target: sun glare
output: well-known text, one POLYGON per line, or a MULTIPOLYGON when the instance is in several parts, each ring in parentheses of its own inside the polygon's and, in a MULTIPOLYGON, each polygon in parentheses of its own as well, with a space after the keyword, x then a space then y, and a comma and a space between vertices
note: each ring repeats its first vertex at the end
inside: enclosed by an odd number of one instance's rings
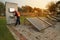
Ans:
POLYGON ((34 8, 35 7, 45 9, 47 4, 50 2, 55 2, 60 0, 26 0, 28 1, 24 0, 5 0, 9 2, 14 2, 19 4, 17 5, 21 7, 27 5, 33 7, 34 8))
POLYGON ((59 0, 27 0, 25 4, 25 5, 29 5, 33 7, 38 7, 39 8, 46 9, 46 5, 50 2, 55 2, 59 0))

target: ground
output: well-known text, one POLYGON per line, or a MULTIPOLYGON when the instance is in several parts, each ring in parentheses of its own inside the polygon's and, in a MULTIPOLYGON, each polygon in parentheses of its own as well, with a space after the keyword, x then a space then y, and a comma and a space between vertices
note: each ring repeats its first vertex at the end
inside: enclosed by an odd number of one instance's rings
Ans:
POLYGON ((39 32, 39 31, 33 28, 31 27, 33 26, 25 25, 17 25, 16 27, 14 26, 9 26, 9 28, 14 28, 10 31, 14 30, 14 32, 16 32, 20 38, 21 40, 60 40, 60 32, 56 30, 54 29, 56 28, 50 27, 48 28, 39 32), (21 36, 22 34, 23 36, 24 37, 21 36), (20 33, 20 37, 19 35, 20 33), (21 38, 22 38, 23 39, 21 39, 21 38))
POLYGON ((7 27, 6 27, 6 21, 5 18, 0 18, 0 21, 1 23, 0 23, 0 34, 1 36, 0 36, 0 40, 15 40, 16 39, 16 40, 60 40, 60 31, 58 31, 60 25, 59 25, 60 23, 57 23, 58 25, 55 25, 56 27, 53 26, 53 27, 48 27, 47 29, 39 31, 36 29, 30 23, 29 25, 22 24, 24 23, 24 17, 21 17, 21 20, 20 21, 21 21, 21 25, 14 26, 14 25, 7 25, 7 27), (6 30, 4 31, 4 30, 6 30), (11 31, 9 32, 9 31, 11 31), (8 29, 7 28, 8 28, 8 29), (57 28, 57 29, 56 29, 57 28), (13 35, 13 36, 12 35, 13 35), (15 39, 14 38, 15 38, 15 39))
MULTIPOLYGON (((25 24, 17 25, 17 26, 10 25, 9 28, 11 28, 12 29, 11 31, 14 30, 13 32, 14 32, 15 34, 18 33, 18 35, 17 35, 20 38, 20 40, 60 40, 60 31, 58 31, 60 25, 59 25, 60 23, 58 21, 57 24, 55 26, 49 27, 45 29, 44 30, 38 31, 37 29, 34 28, 34 26, 30 24, 25 25, 25 24), (55 26, 57 26, 55 27, 55 26), (15 33, 15 32, 17 32, 15 33), (57 24, 58 24, 58 25, 57 24), (12 29, 13 28, 13 29, 12 29), (21 36, 22 35, 22 36, 21 36)), ((41 24, 40 26, 42 26, 41 24)), ((38 24, 38 21, 37 24, 38 24)), ((22 17, 23 18, 23 17, 22 17)), ((32 21, 32 20, 31 21, 32 21)), ((24 22, 24 21, 23 21, 24 22)))

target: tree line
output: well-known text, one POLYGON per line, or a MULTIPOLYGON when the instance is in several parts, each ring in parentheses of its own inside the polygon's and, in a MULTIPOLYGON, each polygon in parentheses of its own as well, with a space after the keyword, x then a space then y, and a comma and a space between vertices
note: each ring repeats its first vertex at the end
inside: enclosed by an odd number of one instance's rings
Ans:
MULTIPOLYGON (((35 13, 42 14, 42 9, 44 13, 45 11, 46 13, 46 10, 39 8, 34 7, 36 8, 32 8, 31 6, 25 5, 27 6, 18 7, 18 11, 23 12, 30 12, 35 13)), ((59 1, 55 3, 54 2, 50 2, 47 6, 47 10, 52 13, 57 13, 58 11, 59 9, 60 11, 60 5, 59 7, 60 1, 59 1)), ((0 2, 0 16, 3 15, 5 15, 5 4, 2 2, 0 2)))
POLYGON ((0 2, 0 16, 3 15, 5 15, 5 4, 2 2, 0 2))

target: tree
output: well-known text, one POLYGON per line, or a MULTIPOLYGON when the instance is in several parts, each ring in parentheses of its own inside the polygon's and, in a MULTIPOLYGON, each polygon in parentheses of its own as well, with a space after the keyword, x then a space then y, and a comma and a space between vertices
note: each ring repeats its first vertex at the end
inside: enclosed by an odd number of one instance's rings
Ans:
POLYGON ((27 6, 22 6, 22 11, 25 12, 32 12, 33 8, 32 7, 25 5, 27 6))
POLYGON ((54 15, 53 15, 50 17, 54 16, 52 17, 58 20, 56 21, 60 21, 60 1, 59 1, 55 3, 51 2, 49 6, 48 4, 48 9, 52 14, 52 11, 54 15))
POLYGON ((54 14, 58 12, 60 9, 60 1, 59 1, 55 3, 54 2, 50 2, 47 6, 49 11, 52 13, 53 11, 54 14))
POLYGON ((21 12, 22 12, 22 8, 18 7, 18 11, 21 12))
POLYGON ((0 2, 0 17, 2 13, 5 13, 5 7, 4 3, 0 2))
POLYGON ((56 4, 56 9, 58 16, 60 13, 60 2, 59 0, 56 4))
POLYGON ((34 8, 33 12, 34 11, 38 16, 41 16, 42 12, 42 9, 38 8, 34 8))
POLYGON ((55 12, 56 10, 55 11, 56 5, 54 2, 50 2, 47 6, 48 10, 51 12, 55 12))

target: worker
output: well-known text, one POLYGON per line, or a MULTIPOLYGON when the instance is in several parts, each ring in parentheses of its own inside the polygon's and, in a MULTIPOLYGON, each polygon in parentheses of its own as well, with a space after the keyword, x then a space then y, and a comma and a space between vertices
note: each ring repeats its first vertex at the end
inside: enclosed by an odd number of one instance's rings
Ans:
POLYGON ((20 13, 18 11, 14 11, 16 18, 16 20, 15 27, 18 23, 20 26, 20 13))

